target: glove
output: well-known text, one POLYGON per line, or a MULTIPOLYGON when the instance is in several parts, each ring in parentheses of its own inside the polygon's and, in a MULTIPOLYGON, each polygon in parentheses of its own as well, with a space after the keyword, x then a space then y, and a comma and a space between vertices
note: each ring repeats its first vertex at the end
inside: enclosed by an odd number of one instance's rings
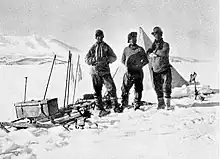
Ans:
POLYGON ((102 61, 105 61, 106 64, 109 64, 109 58, 108 57, 104 57, 103 56, 102 61))
POLYGON ((156 44, 156 46, 155 50, 158 50, 160 46, 159 44, 156 44))
POLYGON ((97 62, 95 57, 94 57, 92 58, 91 59, 91 65, 93 66, 97 65, 97 62))
POLYGON ((156 57, 158 56, 154 53, 152 53, 148 56, 152 58, 154 57, 156 57))
POLYGON ((100 65, 104 65, 109 64, 109 62, 108 57, 102 57, 98 59, 97 64, 100 65))
POLYGON ((153 52, 153 49, 149 48, 146 53, 149 54, 153 52))

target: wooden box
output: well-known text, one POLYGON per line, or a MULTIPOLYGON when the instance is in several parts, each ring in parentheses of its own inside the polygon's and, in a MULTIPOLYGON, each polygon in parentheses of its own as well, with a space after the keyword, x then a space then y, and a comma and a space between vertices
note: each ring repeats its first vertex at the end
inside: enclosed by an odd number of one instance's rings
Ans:
POLYGON ((59 111, 58 106, 57 98, 52 98, 54 99, 36 100, 34 100, 23 102, 16 103, 14 104, 16 112, 16 113, 18 119, 23 118, 35 118, 43 116, 47 116, 47 117, 55 115, 59 111))

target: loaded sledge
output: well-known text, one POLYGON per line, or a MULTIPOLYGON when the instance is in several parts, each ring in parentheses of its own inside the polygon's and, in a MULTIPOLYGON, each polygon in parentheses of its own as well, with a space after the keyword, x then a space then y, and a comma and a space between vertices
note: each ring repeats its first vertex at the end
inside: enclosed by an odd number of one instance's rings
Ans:
MULTIPOLYGON (((49 128, 57 126, 62 126, 69 131, 69 127, 71 124, 75 124, 75 128, 84 128, 86 121, 91 125, 92 122, 87 119, 92 116, 91 110, 95 105, 94 98, 89 97, 85 95, 83 98, 78 100, 74 102, 75 91, 76 87, 76 78, 75 83, 73 100, 73 104, 68 104, 69 97, 70 74, 72 70, 71 65, 71 61, 72 55, 69 50, 69 55, 67 68, 66 83, 65 90, 64 103, 63 107, 59 108, 58 105, 58 99, 56 98, 46 99, 46 95, 54 64, 55 63, 56 55, 54 57, 47 84, 43 99, 39 100, 34 100, 26 101, 27 81, 27 77, 25 77, 25 85, 24 102, 19 102, 14 104, 17 118, 16 120, 9 122, 0 122, 0 128, 4 130, 5 132, 9 133, 10 131, 9 129, 12 127, 19 129, 31 128, 35 127, 36 128, 49 128)), ((79 62, 79 54, 78 56, 76 75, 77 75, 78 68, 79 62)))

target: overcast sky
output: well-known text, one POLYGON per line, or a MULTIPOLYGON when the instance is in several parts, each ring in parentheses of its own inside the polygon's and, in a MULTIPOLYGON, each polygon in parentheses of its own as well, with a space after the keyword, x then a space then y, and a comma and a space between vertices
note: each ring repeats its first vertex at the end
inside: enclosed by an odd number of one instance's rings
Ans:
POLYGON ((154 26, 161 26, 164 32, 164 40, 170 43, 171 49, 170 55, 174 55, 192 57, 196 57, 200 59, 208 59, 217 57, 218 53, 219 17, 219 7, 218 0, 0 0, 0 33, 3 35, 15 35, 22 36, 36 34, 43 36, 51 36, 65 42, 86 52, 94 42, 94 31, 98 28, 103 29, 105 34, 105 41, 114 49, 117 54, 121 54, 122 50, 127 44, 127 34, 131 31, 137 31, 140 25, 150 37, 153 38, 150 34, 154 26))

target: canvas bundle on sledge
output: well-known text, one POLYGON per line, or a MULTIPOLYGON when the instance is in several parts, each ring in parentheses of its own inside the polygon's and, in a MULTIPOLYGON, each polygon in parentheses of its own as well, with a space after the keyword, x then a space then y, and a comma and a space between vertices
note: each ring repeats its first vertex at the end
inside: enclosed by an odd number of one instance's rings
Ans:
POLYGON ((17 118, 19 119, 22 118, 29 118, 46 117, 51 117, 58 113, 59 112, 57 98, 52 98, 54 99, 35 100, 28 101, 16 103, 14 104, 17 118))

